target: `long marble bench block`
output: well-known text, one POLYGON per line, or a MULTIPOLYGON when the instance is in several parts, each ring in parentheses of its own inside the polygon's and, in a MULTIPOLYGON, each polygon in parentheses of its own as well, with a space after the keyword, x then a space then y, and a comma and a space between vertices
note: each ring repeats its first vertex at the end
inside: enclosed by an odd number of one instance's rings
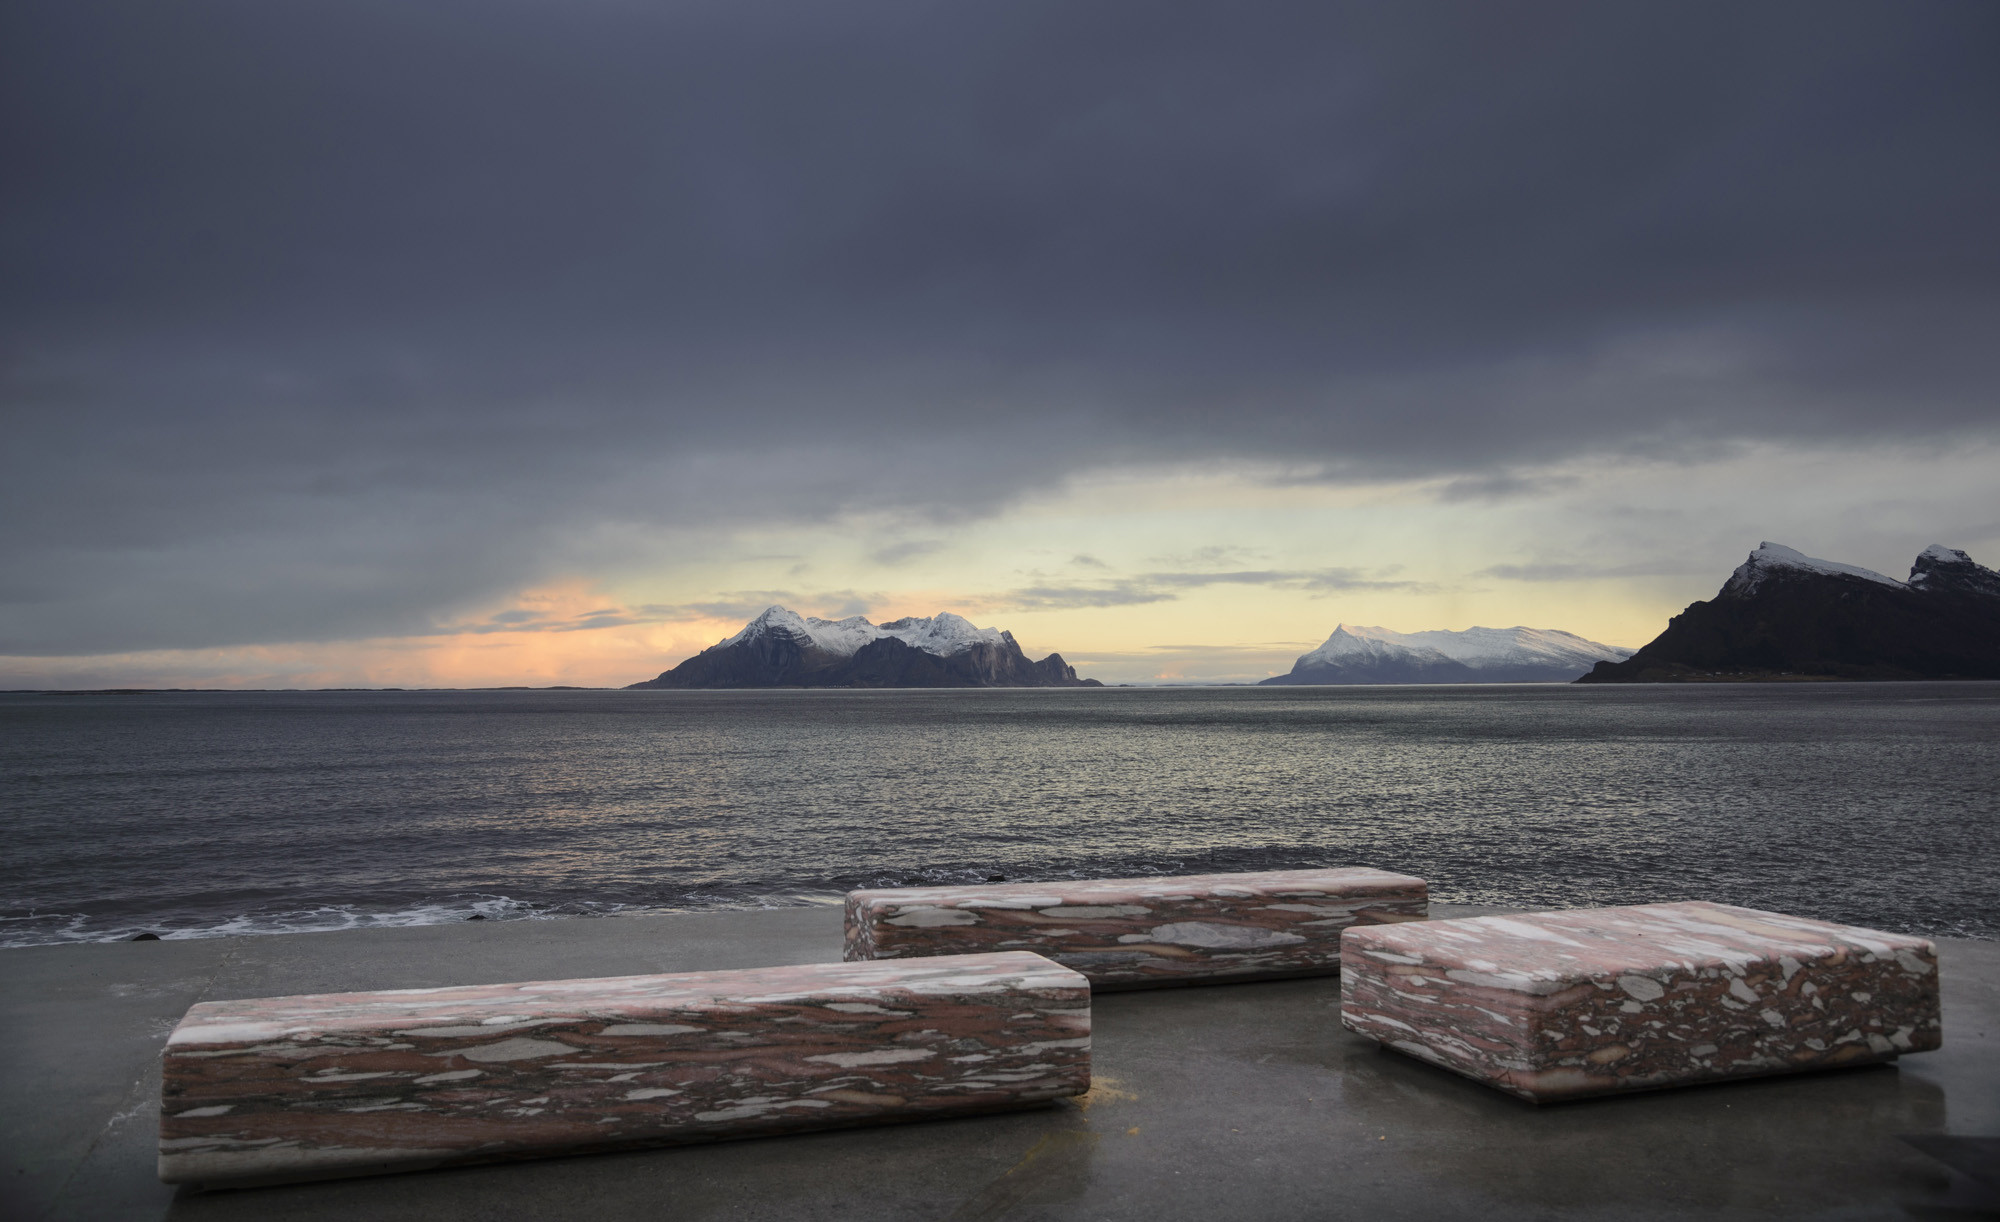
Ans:
POLYGON ((1365 868, 1332 869, 979 886, 855 891, 847 896, 845 957, 850 961, 1007 950, 1035 951, 1083 974, 1100 990, 1331 974, 1340 968, 1340 934, 1349 926, 1423 920, 1427 914, 1427 886, 1421 879, 1365 868))
POLYGON ((1936 950, 1929 940, 1714 903, 1688 902, 1431 922, 1423 925, 1348 930, 1343 939, 1342 1014, 1345 1027, 1381 1043, 1537 1103, 1619 1092, 1868 1063, 1940 1046, 1941 1018, 1936 950))
POLYGON ((907 963, 845 964, 272 998, 196 1004, 173 1033, 164 1052, 159 1176, 170 1184, 302 1179, 738 1137, 999 1110, 1083 1093, 1090 1083, 1090 997, 1086 980, 1038 955, 1002 952, 907 963))

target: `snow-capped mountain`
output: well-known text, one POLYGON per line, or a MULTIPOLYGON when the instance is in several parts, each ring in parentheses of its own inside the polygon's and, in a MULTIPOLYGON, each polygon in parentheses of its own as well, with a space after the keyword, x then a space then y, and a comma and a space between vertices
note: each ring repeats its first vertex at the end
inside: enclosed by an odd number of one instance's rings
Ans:
POLYGON ((1934 544, 1918 555, 1907 583, 1858 566, 1815 558, 1779 544, 1765 542, 1737 568, 1712 600, 1695 602, 1671 619, 1665 632, 1623 662, 1598 665, 1583 682, 1729 681, 1819 678, 1875 679, 2000 678, 2000 574, 1975 563, 1966 552, 1934 544))
POLYGON ((1623 660, 1633 651, 1594 642, 1561 630, 1518 627, 1503 629, 1476 627, 1461 631, 1441 630, 1401 633, 1383 628, 1341 624, 1323 645, 1299 658, 1290 673, 1261 681, 1267 685, 1430 683, 1563 682, 1574 680, 1601 660, 1623 660))
POLYGON ((1908 584, 1912 588, 1929 592, 1979 595, 2000 598, 2000 573, 1976 564, 1965 551, 1933 544, 1919 555, 1912 568, 1908 584))
POLYGON ((998 628, 978 628, 962 617, 945 611, 933 617, 909 617, 877 625, 860 616, 834 621, 802 615, 775 604, 745 625, 739 632, 718 642, 716 647, 726 647, 766 634, 784 634, 802 645, 835 657, 851 657, 870 642, 893 637, 910 646, 938 656, 949 656, 982 643, 1001 647, 1012 637, 998 628))
MULTIPOLYGON (((1839 577, 1851 577, 1900 588, 1905 584, 1883 574, 1857 566, 1810 557, 1789 547, 1765 541, 1733 573, 1720 592, 1720 596, 1744 597, 1752 594, 1768 580, 1802 574, 1839 577)), ((1924 554, 1950 551, 1936 544, 1924 554)))
POLYGON ((1027 658, 1009 632, 995 628, 980 628, 952 613, 904 618, 877 625, 860 616, 834 621, 804 615, 773 605, 746 624, 741 630, 650 681, 629 685, 638 688, 1041 686, 1097 686, 1096 680, 1080 680, 1057 653, 1035 663, 1027 658))

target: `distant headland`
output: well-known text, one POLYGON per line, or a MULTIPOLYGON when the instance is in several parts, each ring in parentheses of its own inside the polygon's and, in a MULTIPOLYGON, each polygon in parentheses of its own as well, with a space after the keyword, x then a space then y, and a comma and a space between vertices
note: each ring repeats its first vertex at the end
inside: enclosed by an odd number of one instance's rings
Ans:
POLYGON ((1976 564, 1966 552, 1935 544, 1918 555, 1906 582, 1850 564, 1813 558, 1781 545, 1766 541, 1739 566, 1712 600, 1697 601, 1671 619, 1665 632, 1624 661, 1600 663, 1578 682, 1654 682, 1961 679, 2000 679, 2000 573, 1976 564))

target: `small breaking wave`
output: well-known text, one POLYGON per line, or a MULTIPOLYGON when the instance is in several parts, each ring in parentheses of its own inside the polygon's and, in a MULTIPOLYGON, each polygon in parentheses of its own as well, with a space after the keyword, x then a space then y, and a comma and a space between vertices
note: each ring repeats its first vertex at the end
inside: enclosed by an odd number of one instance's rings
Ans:
POLYGON ((0 947, 127 941, 147 933, 170 940, 420 926, 455 923, 473 919, 501 921, 551 919, 575 915, 600 915, 626 908, 622 905, 543 905, 519 901, 501 894, 439 900, 402 908, 375 910, 352 904, 332 904, 278 911, 237 914, 210 920, 132 916, 100 916, 77 913, 35 913, 0 916, 0 947))
POLYGON ((100 912, 0 911, 0 948, 127 941, 145 934, 175 940, 441 925, 471 921, 550 920, 635 914, 768 909, 841 904, 848 890, 965 885, 1002 881, 1041 882, 1083 878, 1134 877, 1306 867, 1329 864, 1327 858, 1292 845, 1234 849, 1200 855, 1049 857, 911 863, 905 867, 800 878, 766 877, 627 893, 617 901, 557 895, 525 898, 490 892, 466 892, 408 902, 393 898, 293 905, 210 915, 150 911, 100 912))
POLYGON ((443 925, 474 921, 552 920, 652 913, 796 907, 841 903, 840 893, 803 891, 763 896, 692 892, 670 903, 652 904, 573 900, 557 902, 524 901, 504 895, 453 897, 404 907, 373 909, 357 904, 330 904, 265 912, 242 913, 210 920, 38 912, 0 914, 0 948, 129 941, 149 933, 164 941, 443 925))

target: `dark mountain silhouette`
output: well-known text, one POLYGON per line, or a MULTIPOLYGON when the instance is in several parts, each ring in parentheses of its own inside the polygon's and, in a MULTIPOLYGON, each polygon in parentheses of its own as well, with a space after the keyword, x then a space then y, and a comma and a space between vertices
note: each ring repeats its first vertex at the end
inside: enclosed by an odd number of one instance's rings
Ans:
POLYGON ((653 679, 628 686, 637 688, 874 687, 1024 687, 1101 686, 1096 680, 1080 679, 1058 653, 1037 661, 1029 660, 1008 631, 977 628, 957 615, 902 619, 877 626, 859 617, 834 622, 800 615, 774 605, 736 634, 653 679))
POLYGON ((1907 583, 1854 566, 1819 560, 1767 541, 1732 575, 1713 600, 1693 602, 1653 641, 1622 662, 1602 662, 1578 683, 1812 679, 2000 679, 2000 574, 1974 563, 1965 552, 1934 544, 1917 558, 1907 583))

